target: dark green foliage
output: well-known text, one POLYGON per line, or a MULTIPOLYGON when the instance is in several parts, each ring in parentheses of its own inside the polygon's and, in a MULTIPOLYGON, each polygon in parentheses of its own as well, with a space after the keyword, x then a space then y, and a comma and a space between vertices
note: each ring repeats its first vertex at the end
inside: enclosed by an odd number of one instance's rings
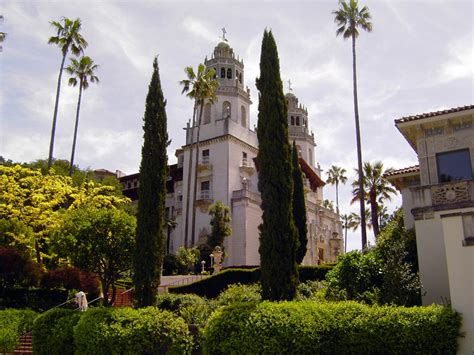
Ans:
MULTIPOLYGON (((260 279, 260 268, 232 268, 226 269, 215 275, 193 283, 181 286, 170 287, 168 292, 182 294, 191 293, 199 295, 203 297, 214 298, 231 285, 236 283, 245 284, 250 284, 258 282, 260 279)), ((324 280, 327 273, 334 267, 331 265, 322 265, 318 266, 298 266, 299 273, 301 282, 305 282, 311 280, 324 280)))
POLYGON ((203 298, 197 295, 193 294, 172 294, 169 293, 165 294, 161 294, 157 296, 157 301, 156 305, 159 309, 163 310, 174 311, 172 312, 178 311, 182 308, 190 306, 195 306, 199 304, 202 304, 206 302, 203 298))
POLYGON ((306 208, 304 191, 303 178, 299 162, 297 149, 294 141, 293 143, 292 154, 293 178, 293 217, 298 235, 298 240, 296 252, 296 260, 297 264, 301 264, 306 253, 307 249, 307 229, 306 208))
POLYGON ((146 101, 146 105, 144 117, 144 141, 142 149, 142 157, 139 174, 139 194, 136 246, 134 254, 134 278, 135 290, 134 297, 137 306, 142 307, 153 305, 156 300, 156 296, 159 284, 163 261, 165 244, 165 206, 166 194, 167 160, 166 148, 169 143, 167 131, 167 118, 165 108, 166 102, 163 96, 158 69, 157 57, 153 64, 153 72, 146 101))
POLYGON ((334 266, 327 264, 323 264, 325 265, 313 266, 299 266, 298 268, 299 278, 300 282, 313 281, 321 281, 325 279, 328 272, 332 270, 334 266))
POLYGON ((230 225, 231 221, 230 212, 230 208, 218 200, 214 205, 211 206, 209 210, 209 214, 211 218, 210 225, 211 223, 211 233, 208 237, 207 243, 212 249, 218 246, 224 251, 223 247, 224 239, 232 234, 232 230, 230 225))
POLYGON ((61 355, 74 354, 74 343, 73 328, 78 322, 81 317, 82 313, 74 310, 57 308, 47 311, 36 318, 33 327, 33 346, 35 354, 54 355, 61 355))
POLYGON ((41 282, 41 286, 48 289, 54 289, 63 288, 67 290, 80 290, 86 293, 89 298, 98 296, 100 289, 100 282, 98 277, 94 273, 83 271, 73 267, 64 267, 47 271, 43 276, 41 282))
POLYGON ((0 309, 11 308, 21 309, 28 308, 40 312, 47 310, 65 301, 68 296, 67 291, 63 290, 32 289, 27 288, 5 288, 0 290, 0 309))
POLYGON ((260 271, 257 267, 253 269, 227 269, 212 276, 193 283, 181 286, 170 287, 168 292, 182 294, 191 293, 208 298, 215 298, 230 285, 235 283, 248 284, 258 282, 260 277, 260 271))
POLYGON ((204 330, 203 341, 204 354, 319 354, 323 353, 336 354, 402 354, 415 353, 420 354, 441 353, 452 354, 456 353, 461 321, 461 317, 451 309, 435 305, 427 307, 414 307, 410 308, 387 306, 367 306, 353 302, 325 303, 303 301, 273 303, 269 302, 241 304, 235 304, 220 309, 213 313, 204 330))
POLYGON ((259 152, 257 158, 259 169, 258 173, 259 177, 258 186, 262 200, 262 223, 259 227, 260 233, 260 245, 259 249, 261 273, 262 298, 272 300, 290 300, 295 296, 298 277, 296 262, 297 232, 293 221, 292 202, 293 189, 291 155, 291 147, 288 138, 287 108, 280 77, 279 62, 276 44, 271 31, 265 30, 262 42, 260 64, 260 77, 256 80, 256 85, 259 91, 258 122, 257 132, 259 144, 259 152))
POLYGON ((76 354, 92 355, 101 354, 191 354, 192 338, 183 319, 167 311, 161 311, 154 307, 148 307, 137 310, 129 308, 97 308, 86 311, 74 329, 74 335, 76 354))
POLYGON ((328 273, 326 277, 328 284, 328 298, 336 300, 346 299, 364 301, 371 303, 378 300, 372 300, 372 293, 377 293, 382 285, 383 279, 381 270, 382 266, 382 262, 380 258, 372 252, 368 252, 364 254, 358 251, 351 251, 339 257, 339 263, 328 273))
POLYGON ((0 311, 0 352, 3 353, 12 352, 19 344, 19 339, 22 334, 31 330, 34 320, 37 316, 36 312, 29 310, 18 310, 8 309, 0 311))

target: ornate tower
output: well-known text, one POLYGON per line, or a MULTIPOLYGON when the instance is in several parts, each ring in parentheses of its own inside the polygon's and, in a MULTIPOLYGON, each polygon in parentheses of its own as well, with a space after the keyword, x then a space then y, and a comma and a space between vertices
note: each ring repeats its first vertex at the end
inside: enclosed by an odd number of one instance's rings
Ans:
POLYGON ((295 141, 300 156, 312 167, 314 167, 314 149, 316 146, 313 133, 309 131, 308 113, 307 109, 298 103, 298 99, 292 92, 288 92, 286 95, 288 110, 288 116, 289 136, 290 142, 295 141))

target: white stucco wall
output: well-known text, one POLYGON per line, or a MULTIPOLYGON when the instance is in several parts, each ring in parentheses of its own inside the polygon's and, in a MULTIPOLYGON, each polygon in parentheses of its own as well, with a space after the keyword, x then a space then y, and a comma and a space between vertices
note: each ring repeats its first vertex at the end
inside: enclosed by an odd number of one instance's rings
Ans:
POLYGON ((416 236, 420 274, 422 286, 422 305, 429 305, 433 303, 442 304, 447 302, 451 299, 449 289, 449 283, 444 242, 443 231, 443 227, 439 217, 431 219, 415 221, 416 236))
MULTIPOLYGON (((462 327, 461 331, 465 334, 464 338, 460 340, 460 345, 459 354, 474 354, 474 246, 463 246, 462 242, 464 238, 462 216, 453 216, 451 217, 442 218, 442 226, 444 234, 444 243, 446 247, 446 255, 450 287, 452 307, 457 311, 461 313, 463 317, 462 327)), ((474 208, 470 210, 474 211, 474 208)))

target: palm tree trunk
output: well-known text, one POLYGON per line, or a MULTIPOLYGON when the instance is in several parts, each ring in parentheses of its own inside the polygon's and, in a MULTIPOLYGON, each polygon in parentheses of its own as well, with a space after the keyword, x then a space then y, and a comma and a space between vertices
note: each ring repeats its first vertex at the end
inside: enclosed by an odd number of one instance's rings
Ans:
POLYGON ((336 204, 337 214, 339 214, 339 210, 338 195, 338 180, 336 180, 336 204))
POLYGON ((347 231, 348 227, 347 224, 347 220, 344 222, 346 222, 345 226, 345 230, 344 245, 344 253, 346 253, 347 249, 347 231))
POLYGON ((356 128, 357 153, 358 159, 359 180, 360 206, 360 212, 361 224, 360 222, 361 231, 362 251, 366 251, 367 241, 366 226, 365 211, 363 178, 364 176, 362 162, 362 157, 361 142, 359 120, 358 106, 357 89, 356 61, 355 41, 355 37, 353 34, 352 37, 353 67, 353 81, 354 103, 355 122, 356 128))
POLYGON ((80 108, 82 93, 82 80, 80 80, 79 89, 79 95, 76 114, 76 118, 75 125, 73 141, 72 150, 71 155, 69 172, 69 176, 72 176, 73 170, 74 159, 76 143, 77 139, 77 135, 79 119, 80 108))
POLYGON ((192 218, 191 227, 192 225, 191 236, 191 240, 193 246, 195 242, 195 224, 196 208, 195 204, 196 200, 197 186, 198 162, 199 154, 200 130, 201 120, 203 112, 204 102, 202 102, 200 106, 200 111, 198 121, 197 133, 196 144, 195 163, 194 186, 193 201, 192 218))
POLYGON ((188 227, 190 204, 191 196, 190 192, 191 188, 191 179, 192 161, 193 145, 194 133, 194 129, 196 116, 197 104, 197 100, 195 100, 193 111, 193 115, 191 131, 190 151, 189 154, 188 175, 187 186, 187 193, 186 208, 185 219, 184 224, 185 222, 185 237, 184 244, 185 248, 189 248, 188 241, 188 231, 189 227, 188 227))
POLYGON ((369 193, 370 202, 371 208, 371 216, 373 229, 375 238, 377 238, 379 231, 378 210, 378 205, 376 199, 376 191, 372 189, 371 189, 369 193))
POLYGON ((57 116, 59 99, 60 93, 60 89, 62 76, 65 60, 67 55, 67 51, 63 54, 57 85, 57 90, 54 109, 52 126, 50 144, 48 160, 48 172, 52 165, 54 146, 55 132, 56 128, 57 116))

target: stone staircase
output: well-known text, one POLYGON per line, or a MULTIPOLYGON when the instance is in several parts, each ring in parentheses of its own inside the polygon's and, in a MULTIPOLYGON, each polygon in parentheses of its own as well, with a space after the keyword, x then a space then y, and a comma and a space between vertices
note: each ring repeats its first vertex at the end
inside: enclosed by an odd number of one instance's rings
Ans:
POLYGON ((33 353, 32 348, 32 334, 31 332, 23 334, 20 338, 20 344, 18 348, 14 350, 14 352, 9 354, 16 354, 14 355, 23 354, 31 354, 33 353))
POLYGON ((114 307, 132 307, 133 305, 133 290, 129 290, 121 289, 117 288, 116 293, 116 297, 114 303, 111 305, 114 307))

